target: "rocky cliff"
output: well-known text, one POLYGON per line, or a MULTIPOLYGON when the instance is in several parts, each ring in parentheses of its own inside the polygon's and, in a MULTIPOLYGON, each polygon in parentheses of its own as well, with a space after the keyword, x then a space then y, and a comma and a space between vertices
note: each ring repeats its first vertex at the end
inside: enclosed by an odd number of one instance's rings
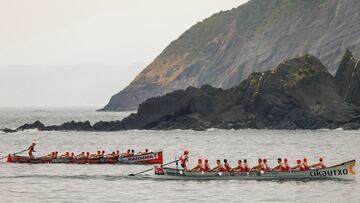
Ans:
POLYGON ((330 73, 334 74, 341 61, 341 56, 347 48, 360 54, 360 1, 356 0, 273 0, 269 1, 259 0, 250 0, 249 2, 237 8, 227 11, 218 13, 193 26, 167 47, 147 68, 142 71, 128 87, 112 97, 110 101, 103 109, 109 111, 132 110, 137 109, 139 104, 148 98, 165 94, 174 90, 184 89, 190 86, 199 87, 206 84, 221 88, 230 88, 238 84, 253 72, 273 69, 280 61, 308 53, 318 57, 323 64, 328 67, 330 73))
MULTIPOLYGON (((163 96, 151 98, 140 104, 138 112, 131 115, 121 121, 105 122, 99 122, 93 125, 88 122, 68 122, 58 126, 45 126, 39 122, 22 125, 18 130, 37 128, 41 130, 86 130, 109 131, 133 129, 154 129, 158 130, 175 129, 188 129, 203 130, 209 128, 236 129, 246 128, 265 129, 319 129, 324 128, 333 129, 337 128, 360 129, 360 107, 344 101, 341 88, 335 78, 329 73, 327 68, 316 57, 308 55, 281 62, 274 70, 253 73, 245 80, 235 87, 228 89, 215 88, 209 85, 205 85, 200 88, 189 87, 185 90, 178 90, 163 96)), ((349 51, 343 58, 342 68, 347 63, 350 67, 352 61, 356 61, 349 51)), ((355 80, 353 84, 359 85, 360 81, 355 80)), ((343 77, 348 77, 346 72, 343 77)))
POLYGON ((340 66, 337 72, 335 77, 338 85, 338 89, 339 93, 346 102, 360 106, 360 60, 356 57, 349 51, 348 50, 342 59, 340 66))

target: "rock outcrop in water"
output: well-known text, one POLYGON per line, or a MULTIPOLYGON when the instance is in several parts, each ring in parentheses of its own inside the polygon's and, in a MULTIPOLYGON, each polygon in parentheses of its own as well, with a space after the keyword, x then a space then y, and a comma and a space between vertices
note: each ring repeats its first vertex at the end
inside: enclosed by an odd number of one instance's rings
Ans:
POLYGON ((199 87, 206 84, 221 88, 230 88, 237 85, 255 71, 263 71, 273 69, 280 61, 309 53, 319 58, 332 74, 336 72, 341 60, 341 55, 347 48, 360 53, 360 0, 252 0, 237 8, 216 14, 193 26, 174 41, 144 70, 124 90, 113 96, 103 110, 110 111, 135 110, 139 104, 149 98, 166 94, 175 90, 184 89, 190 86, 199 87))
MULTIPOLYGON (((248 78, 235 87, 228 89, 215 88, 209 85, 205 85, 200 88, 190 87, 185 90, 178 90, 162 96, 149 99, 140 105, 137 113, 129 116, 121 121, 101 122, 92 125, 88 122, 68 122, 58 126, 44 126, 39 120, 32 124, 25 124, 17 129, 21 130, 35 128, 42 130, 75 130, 98 131, 111 131, 133 129, 186 129, 203 130, 209 128, 236 129, 246 128, 265 129, 319 129, 323 128, 332 129, 338 128, 351 129, 360 129, 360 107, 344 101, 342 86, 349 86, 342 83, 339 74, 336 79, 330 74, 325 66, 315 56, 306 55, 283 62, 274 70, 250 74, 248 78)), ((341 77, 348 77, 347 67, 353 67, 351 62, 356 61, 348 51, 343 58, 343 62, 338 74, 343 73, 341 77)), ((360 84, 358 80, 351 84, 360 84)))

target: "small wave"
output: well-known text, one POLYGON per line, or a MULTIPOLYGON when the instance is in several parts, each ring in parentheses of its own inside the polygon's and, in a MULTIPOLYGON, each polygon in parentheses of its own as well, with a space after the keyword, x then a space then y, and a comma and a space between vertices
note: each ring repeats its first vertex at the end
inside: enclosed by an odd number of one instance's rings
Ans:
POLYGON ((40 131, 36 128, 34 129, 28 129, 21 131, 17 131, 19 132, 28 133, 29 134, 41 132, 42 131, 40 131))
POLYGON ((28 178, 45 179, 72 179, 91 180, 100 179, 112 181, 116 180, 125 179, 142 180, 151 178, 151 176, 147 175, 130 176, 128 175, 40 175, 36 174, 34 175, 26 175, 6 176, 0 176, 1 179, 17 179, 19 178, 24 179, 28 178))

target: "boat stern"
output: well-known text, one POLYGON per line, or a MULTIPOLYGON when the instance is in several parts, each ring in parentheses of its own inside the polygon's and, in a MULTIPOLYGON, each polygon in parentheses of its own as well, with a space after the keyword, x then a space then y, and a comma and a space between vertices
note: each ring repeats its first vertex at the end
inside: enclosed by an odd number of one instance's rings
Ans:
POLYGON ((12 155, 10 154, 8 154, 7 161, 7 163, 13 163, 12 155))

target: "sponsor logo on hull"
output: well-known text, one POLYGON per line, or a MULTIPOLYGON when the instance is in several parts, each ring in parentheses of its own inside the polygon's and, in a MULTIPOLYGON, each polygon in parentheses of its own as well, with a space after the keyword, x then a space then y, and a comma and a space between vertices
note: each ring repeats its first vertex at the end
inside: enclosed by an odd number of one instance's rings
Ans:
POLYGON ((349 174, 349 170, 347 169, 335 169, 333 170, 321 170, 323 171, 315 170, 310 172, 309 175, 313 177, 323 177, 340 176, 347 175, 349 174))

